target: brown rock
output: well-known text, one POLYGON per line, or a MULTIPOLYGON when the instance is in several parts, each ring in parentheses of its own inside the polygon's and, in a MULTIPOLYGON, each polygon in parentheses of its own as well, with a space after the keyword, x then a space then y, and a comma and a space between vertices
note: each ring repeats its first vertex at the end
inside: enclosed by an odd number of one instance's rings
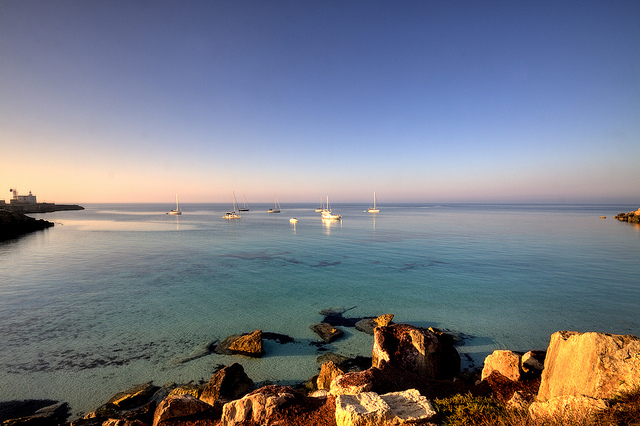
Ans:
POLYGON ((444 333, 440 335, 433 331, 405 324, 395 324, 375 328, 374 333, 373 358, 372 365, 381 369, 386 364, 400 370, 404 370, 427 379, 452 379, 460 370, 460 357, 453 345, 453 339, 444 333))
POLYGON ((246 335, 243 335, 236 339, 230 344, 229 349, 234 353, 254 357, 260 357, 264 355, 263 343, 261 330, 258 330, 246 335))
POLYGON ((330 390, 333 379, 338 376, 346 373, 338 367, 334 362, 328 361, 322 365, 320 373, 317 380, 317 389, 330 390))
POLYGON ((107 404, 111 404, 121 409, 126 409, 141 405, 147 402, 159 388, 159 387, 153 385, 150 381, 149 383, 141 384, 115 395, 109 400, 107 404))
POLYGON ((263 393, 262 388, 240 399, 229 402, 224 405, 222 414, 221 423, 226 426, 232 426, 246 422, 253 422, 259 424, 271 424, 268 419, 274 415, 275 410, 289 401, 295 399, 295 396, 291 390, 285 387, 270 387, 273 389, 266 389, 263 393))
POLYGON ((542 401, 561 396, 585 396, 598 399, 607 399, 640 386, 640 338, 628 335, 615 335, 591 332, 585 333, 562 331, 552 334, 545 362, 538 398, 542 401))
POLYGON ((322 323, 311 326, 311 329, 326 343, 330 343, 343 336, 344 332, 342 330, 327 323, 322 323))
POLYGON ((212 377, 209 382, 204 388, 200 396, 201 400, 209 404, 214 405, 219 400, 227 401, 236 399, 242 397, 252 389, 254 385, 252 380, 245 373, 242 365, 235 363, 230 366, 225 367, 215 373, 212 377))
POLYGON ((206 411, 212 410, 212 406, 190 395, 176 395, 174 396, 169 396, 158 405, 154 415, 153 426, 158 426, 164 421, 176 418, 189 416, 206 411))
POLYGON ((496 350, 485 359, 484 365, 481 376, 481 380, 484 380, 491 375, 491 373, 495 371, 510 380, 515 381, 519 381, 521 377, 521 371, 520 366, 521 360, 521 356, 514 352, 507 350, 496 350))

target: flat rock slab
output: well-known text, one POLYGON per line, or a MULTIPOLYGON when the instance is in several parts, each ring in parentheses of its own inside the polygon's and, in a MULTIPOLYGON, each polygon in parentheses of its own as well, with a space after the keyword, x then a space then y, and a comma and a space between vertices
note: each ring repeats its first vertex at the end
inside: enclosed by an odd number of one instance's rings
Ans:
POLYGON ((396 425, 422 423, 434 417, 436 413, 430 402, 415 389, 412 389, 400 392, 396 392, 380 395, 374 392, 366 392, 355 395, 339 395, 336 400, 336 422, 338 426, 358 426, 363 425, 380 426, 392 424, 396 425))

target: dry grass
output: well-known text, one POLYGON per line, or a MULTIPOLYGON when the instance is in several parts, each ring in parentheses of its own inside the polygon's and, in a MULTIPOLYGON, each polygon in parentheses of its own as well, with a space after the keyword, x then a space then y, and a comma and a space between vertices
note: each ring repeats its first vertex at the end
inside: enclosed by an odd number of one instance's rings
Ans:
POLYGON ((528 416, 527 410, 517 410, 511 409, 496 399, 484 397, 475 397, 470 394, 435 400, 434 405, 438 413, 438 424, 445 426, 563 426, 568 424, 578 426, 640 426, 640 388, 611 400, 607 409, 586 418, 552 418, 533 420, 528 416))

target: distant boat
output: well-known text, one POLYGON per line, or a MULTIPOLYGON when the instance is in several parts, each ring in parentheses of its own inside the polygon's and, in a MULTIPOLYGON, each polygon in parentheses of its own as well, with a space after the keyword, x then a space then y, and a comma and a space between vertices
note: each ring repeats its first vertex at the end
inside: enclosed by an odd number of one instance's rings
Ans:
POLYGON ((319 208, 318 206, 315 210, 315 212, 323 212, 324 210, 324 206, 322 201, 322 197, 321 199, 321 203, 319 208))
POLYGON ((289 219, 290 223, 295 224, 299 221, 298 220, 297 218, 291 218, 289 219))
POLYGON ((249 208, 247 204, 246 197, 247 196, 243 196, 244 200, 244 206, 240 208, 239 207, 239 211, 244 212, 248 212, 249 210, 249 208))
POLYGON ((176 209, 174 210, 170 210, 169 214, 172 215, 181 215, 182 213, 182 212, 179 207, 178 198, 177 193, 176 195, 176 209))
POLYGON ((370 206, 366 211, 370 213, 375 213, 379 212, 379 208, 377 208, 376 203, 376 195, 374 190, 373 205, 374 206, 370 206))
POLYGON ((241 217, 241 215, 236 212, 236 202, 235 193, 233 193, 233 211, 225 213, 224 218, 229 220, 234 219, 240 219, 241 217))
POLYGON ((328 197, 327 195, 327 203, 326 207, 327 208, 322 211, 322 219, 325 220, 341 220, 342 215, 336 215, 332 214, 332 211, 329 204, 328 197))
POLYGON ((281 213, 281 209, 276 195, 275 197, 275 201, 274 208, 270 208, 268 211, 268 213, 281 213))

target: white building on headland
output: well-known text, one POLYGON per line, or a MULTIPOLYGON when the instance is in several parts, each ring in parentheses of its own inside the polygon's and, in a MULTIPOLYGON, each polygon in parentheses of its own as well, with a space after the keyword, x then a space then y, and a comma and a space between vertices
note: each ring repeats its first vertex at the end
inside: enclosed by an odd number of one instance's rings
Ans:
POLYGON ((10 204, 37 204, 36 197, 34 194, 33 196, 30 190, 28 195, 18 195, 17 190, 15 189, 9 189, 11 190, 9 191, 13 193, 13 197, 10 201, 10 204))

